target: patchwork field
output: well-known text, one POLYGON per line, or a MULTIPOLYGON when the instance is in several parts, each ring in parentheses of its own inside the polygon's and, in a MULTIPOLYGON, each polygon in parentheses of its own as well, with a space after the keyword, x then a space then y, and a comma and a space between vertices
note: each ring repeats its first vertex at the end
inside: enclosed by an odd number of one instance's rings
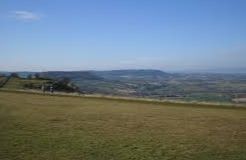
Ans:
POLYGON ((0 159, 3 160, 34 160, 68 159, 99 160, 152 160, 178 159, 183 160, 187 159, 202 160, 242 160, 246 159, 246 108, 242 108, 217 106, 194 105, 159 103, 121 100, 112 100, 100 98, 78 97, 54 96, 22 93, 0 92, 0 159))

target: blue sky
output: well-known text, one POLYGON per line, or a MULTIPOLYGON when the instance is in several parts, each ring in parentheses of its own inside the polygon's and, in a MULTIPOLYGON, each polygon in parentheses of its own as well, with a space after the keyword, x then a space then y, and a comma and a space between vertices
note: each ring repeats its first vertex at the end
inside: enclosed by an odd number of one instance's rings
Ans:
POLYGON ((240 0, 125 0, 24 0, 0 0, 0 70, 15 71, 25 70, 30 71, 65 70, 91 70, 132 69, 145 68, 168 70, 188 70, 222 68, 246 68, 246 0, 240 0))

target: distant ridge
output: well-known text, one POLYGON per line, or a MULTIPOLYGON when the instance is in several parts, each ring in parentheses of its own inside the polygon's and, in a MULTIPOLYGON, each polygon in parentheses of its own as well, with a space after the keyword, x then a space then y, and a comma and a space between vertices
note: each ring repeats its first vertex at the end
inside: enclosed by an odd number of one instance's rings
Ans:
POLYGON ((164 72, 160 70, 144 69, 132 69, 128 70, 120 70, 102 71, 91 71, 96 75, 97 75, 106 79, 120 79, 124 78, 129 79, 151 79, 160 78, 164 78, 170 75, 169 73, 164 72))
POLYGON ((110 80, 127 79, 153 79, 164 78, 170 75, 169 74, 160 70, 142 69, 137 70, 133 69, 134 70, 128 69, 130 70, 120 70, 100 71, 54 71, 40 72, 40 76, 46 78, 58 79, 65 78, 63 77, 69 78, 72 80, 101 80, 106 79, 110 80))
MULTIPOLYGON (((40 74, 41 77, 45 78, 60 79, 66 77, 66 78, 70 78, 72 80, 100 80, 107 79, 111 80, 124 79, 155 79, 168 77, 171 74, 161 71, 162 70, 146 69, 128 69, 124 70, 114 70, 98 71, 94 70, 90 71, 56 71, 36 72, 30 72, 26 71, 16 72, 19 76, 24 78, 28 76, 30 74, 34 75, 36 73, 40 74)), ((9 75, 12 73, 10 72, 0 72, 1 73, 5 75, 9 75)))
POLYGON ((47 72, 41 72, 40 75, 41 77, 55 79, 68 78, 72 80, 100 80, 104 79, 100 77, 96 75, 95 75, 89 71, 49 71, 47 72))

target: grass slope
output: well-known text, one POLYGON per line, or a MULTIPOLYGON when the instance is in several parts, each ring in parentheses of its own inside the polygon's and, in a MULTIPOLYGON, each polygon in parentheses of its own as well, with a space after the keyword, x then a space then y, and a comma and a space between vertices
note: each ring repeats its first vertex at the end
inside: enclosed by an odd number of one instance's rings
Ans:
POLYGON ((246 159, 246 108, 240 108, 201 106, 186 106, 171 104, 159 104, 117 100, 111 100, 95 98, 67 97, 36 95, 21 93, 0 92, 0 160, 15 159, 48 159, 57 159, 114 160, 137 160, 194 159, 209 160, 214 159, 219 160, 246 159))

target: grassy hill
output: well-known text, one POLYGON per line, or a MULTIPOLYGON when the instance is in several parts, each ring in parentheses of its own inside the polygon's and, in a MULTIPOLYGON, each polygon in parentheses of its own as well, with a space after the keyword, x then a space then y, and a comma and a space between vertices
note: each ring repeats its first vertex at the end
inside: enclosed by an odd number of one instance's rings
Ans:
POLYGON ((0 80, 0 88, 7 90, 28 90, 33 89, 31 90, 41 91, 41 88, 44 83, 45 85, 45 90, 48 91, 49 91, 50 88, 51 84, 55 92, 76 92, 78 91, 75 85, 74 84, 69 82, 70 81, 65 82, 64 80, 55 80, 51 79, 35 78, 29 79, 25 78, 13 77, 5 77, 1 79, 0 80), (6 80, 7 78, 7 82, 6 80))
POLYGON ((11 90, 19 89, 23 89, 27 88, 25 86, 29 84, 33 84, 34 89, 35 88, 39 88, 40 89, 42 84, 45 82, 48 82, 48 80, 36 79, 30 79, 32 80, 27 79, 12 77, 8 80, 8 82, 1 88, 8 89, 13 89, 11 90))
POLYGON ((122 100, 112 100, 100 98, 72 97, 60 96, 37 95, 22 93, 4 92, 0 92, 0 160, 15 159, 33 159, 37 160, 50 159, 66 159, 107 160, 111 159, 122 160, 158 160, 163 159, 198 160, 242 160, 246 159, 246 108, 220 107, 195 105, 171 104, 159 104, 148 102, 141 102, 122 100))

